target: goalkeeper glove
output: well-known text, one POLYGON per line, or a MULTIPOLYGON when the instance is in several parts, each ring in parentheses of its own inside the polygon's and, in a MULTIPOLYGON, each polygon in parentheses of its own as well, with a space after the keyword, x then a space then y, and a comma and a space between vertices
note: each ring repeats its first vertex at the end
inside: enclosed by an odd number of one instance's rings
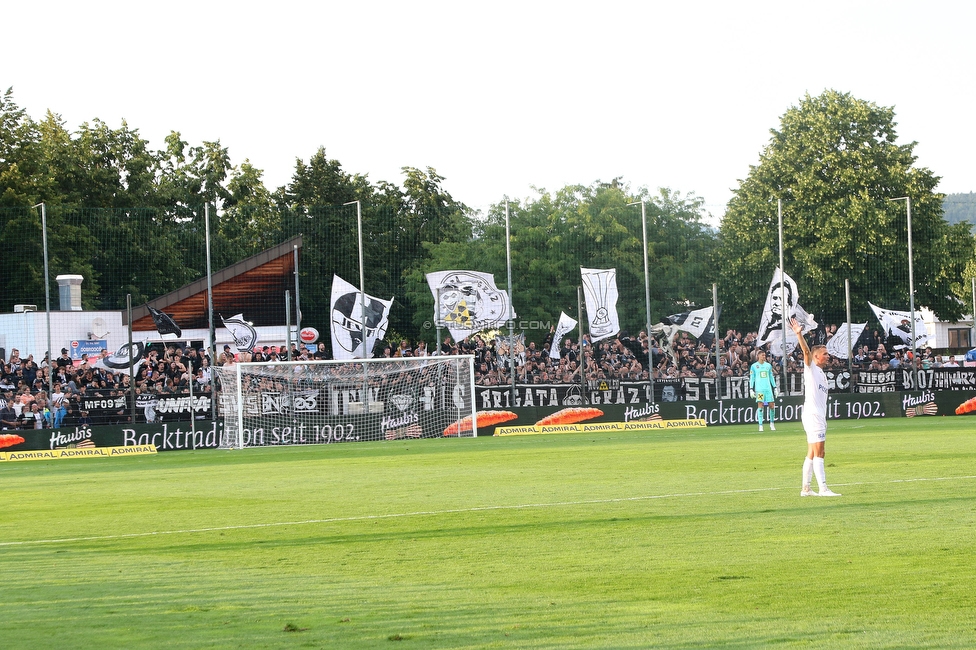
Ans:
POLYGON ((778 387, 774 387, 774 398, 779 398, 781 394, 780 390, 778 387))
POLYGON ((752 399, 756 399, 757 395, 755 391, 756 390, 750 389, 750 396, 752 399))

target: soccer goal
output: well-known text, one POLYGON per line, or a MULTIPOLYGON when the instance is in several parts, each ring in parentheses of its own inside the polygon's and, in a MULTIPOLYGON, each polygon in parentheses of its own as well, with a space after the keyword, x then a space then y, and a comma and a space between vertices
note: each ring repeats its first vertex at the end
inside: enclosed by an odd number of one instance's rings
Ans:
POLYGON ((219 403, 224 425, 220 446, 224 448, 385 440, 449 436, 476 436, 473 355, 345 361, 322 361, 239 363, 217 368, 221 386, 219 403))

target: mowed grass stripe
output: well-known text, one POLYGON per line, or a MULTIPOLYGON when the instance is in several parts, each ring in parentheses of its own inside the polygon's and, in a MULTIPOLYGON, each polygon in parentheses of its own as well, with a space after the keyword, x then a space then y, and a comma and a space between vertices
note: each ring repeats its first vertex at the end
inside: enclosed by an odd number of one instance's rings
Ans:
POLYGON ((79 530, 114 535, 145 531, 225 525, 252 526, 203 534, 150 536, 5 547, 0 555, 0 577, 9 621, 3 640, 12 647, 96 646, 101 647, 377 647, 393 640, 418 647, 974 647, 973 606, 973 435, 967 418, 917 418, 913 421, 832 423, 828 436, 828 478, 836 488, 849 483, 840 499, 800 499, 797 493, 805 443, 797 424, 758 436, 746 427, 715 429, 696 435, 566 436, 377 444, 162 455, 147 463, 77 461, 0 467, 8 506, 0 519, 0 540, 54 538, 79 530), (337 519, 313 525, 264 525, 324 518, 337 519))

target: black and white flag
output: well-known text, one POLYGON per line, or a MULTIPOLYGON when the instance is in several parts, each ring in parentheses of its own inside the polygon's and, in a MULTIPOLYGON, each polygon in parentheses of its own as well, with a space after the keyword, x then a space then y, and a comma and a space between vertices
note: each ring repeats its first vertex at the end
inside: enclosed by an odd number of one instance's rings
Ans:
POLYGON ((515 315, 508 293, 497 288, 492 274, 474 271, 460 270, 430 272, 426 276, 435 304, 435 322, 440 327, 447 327, 455 341, 460 341, 480 331, 504 327, 509 318, 515 315))
POLYGON ((795 281, 778 267, 774 273, 762 314, 756 346, 761 347, 769 342, 771 352, 778 356, 784 356, 783 336, 784 328, 786 333, 785 352, 790 354, 797 344, 796 336, 784 319, 784 312, 787 319, 795 318, 801 326, 804 334, 816 328, 817 324, 814 318, 799 305, 798 289, 795 281))
POLYGON ((252 323, 245 321, 242 312, 229 318, 221 317, 224 327, 230 332, 234 339, 238 353, 249 352, 254 348, 258 340, 257 333, 252 323))
MULTIPOLYGON (((883 309, 869 302, 870 306, 887 334, 899 338, 907 346, 911 346, 912 319, 911 312, 883 309)), ((913 349, 928 345, 934 337, 930 336, 921 313, 917 310, 914 315, 916 340, 913 349)))
POLYGON ((550 359, 560 359, 560 343, 564 336, 576 328, 578 322, 574 319, 570 317, 561 311, 560 317, 553 335, 549 355, 550 359))
POLYGON ((585 299, 589 333, 591 343, 613 336, 619 332, 620 328, 617 310, 618 291, 616 281, 616 269, 590 269, 581 267, 581 273, 585 299))
MULTIPOLYGON (((714 342, 715 330, 714 307, 708 307, 671 315, 662 320, 663 324, 675 326, 675 331, 686 331, 707 347, 711 347, 714 342)), ((719 315, 721 312, 721 306, 719 306, 719 315)))
POLYGON ((170 315, 147 305, 147 307, 152 317, 158 333, 162 336, 169 334, 175 334, 178 338, 182 336, 182 330, 170 315))
MULTIPOLYGON (((713 307, 699 309, 672 315, 662 319, 662 323, 652 326, 650 335, 657 340, 663 352, 671 359, 672 363, 677 364, 676 354, 673 347, 673 340, 678 331, 687 331, 707 347, 711 347, 714 342, 715 331, 713 307)), ((721 306, 719 306, 719 314, 721 311, 721 306)))
POLYGON ((842 359, 848 359, 848 342, 852 347, 857 345, 857 341, 867 324, 852 324, 849 329, 848 323, 842 323, 838 328, 836 332, 831 338, 827 340, 826 346, 829 353, 833 356, 842 359))
POLYGON ((375 344, 384 337, 388 327, 389 314, 394 298, 387 301, 363 293, 356 287, 334 274, 331 295, 331 326, 333 359, 340 360, 371 358, 375 344), (365 296, 365 306, 363 306, 363 296, 365 296))

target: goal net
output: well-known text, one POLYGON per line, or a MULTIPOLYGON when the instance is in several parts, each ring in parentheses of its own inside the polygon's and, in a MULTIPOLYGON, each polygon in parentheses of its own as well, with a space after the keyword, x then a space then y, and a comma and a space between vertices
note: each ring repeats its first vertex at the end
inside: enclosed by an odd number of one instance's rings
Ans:
POLYGON ((221 387, 219 405, 224 427, 220 446, 226 448, 384 440, 449 436, 476 436, 473 355, 456 356, 335 361, 239 363, 218 368, 221 387))

